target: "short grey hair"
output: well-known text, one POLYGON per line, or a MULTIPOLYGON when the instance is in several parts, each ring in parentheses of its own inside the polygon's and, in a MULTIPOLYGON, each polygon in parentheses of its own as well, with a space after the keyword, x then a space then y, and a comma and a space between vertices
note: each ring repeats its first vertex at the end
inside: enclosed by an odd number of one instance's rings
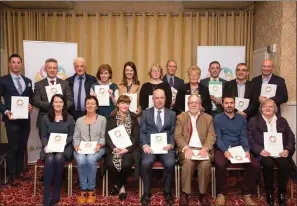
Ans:
POLYGON ((202 104, 202 100, 200 95, 194 94, 190 95, 188 98, 188 103, 192 97, 195 96, 199 99, 200 103, 201 104, 202 104))
POLYGON ((73 63, 74 67, 76 62, 80 62, 84 63, 85 67, 86 65, 86 63, 84 58, 82 57, 78 57, 74 59, 73 63))

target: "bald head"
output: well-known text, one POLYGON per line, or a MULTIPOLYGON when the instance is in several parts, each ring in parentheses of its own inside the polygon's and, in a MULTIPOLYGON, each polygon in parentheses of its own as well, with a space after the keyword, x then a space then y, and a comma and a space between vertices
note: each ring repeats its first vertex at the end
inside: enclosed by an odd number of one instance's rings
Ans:
POLYGON ((265 77, 267 77, 272 74, 274 66, 272 61, 270 60, 264 60, 262 64, 261 71, 262 69, 262 75, 265 77))
POLYGON ((154 107, 158 109, 163 109, 165 105, 165 101, 166 99, 164 90, 160 89, 157 89, 153 91, 153 99, 154 107))

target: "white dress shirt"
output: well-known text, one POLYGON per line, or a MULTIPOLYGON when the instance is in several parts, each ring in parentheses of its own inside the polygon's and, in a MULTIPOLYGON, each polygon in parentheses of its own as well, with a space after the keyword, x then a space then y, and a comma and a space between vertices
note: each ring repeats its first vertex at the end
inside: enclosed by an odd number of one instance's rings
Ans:
POLYGON ((270 81, 272 75, 271 73, 268 77, 264 77, 262 74, 262 83, 267 84, 268 84, 269 80, 270 81))
POLYGON ((48 77, 47 76, 48 85, 53 85, 57 84, 57 78, 56 77, 52 79, 51 79, 48 77), (51 81, 54 80, 54 84, 51 83, 50 81, 51 81))
POLYGON ((244 98, 245 92, 245 87, 246 81, 243 83, 241 83, 237 82, 238 97, 240 98, 244 98))
POLYGON ((200 114, 200 112, 195 116, 194 116, 189 113, 190 119, 191 117, 192 132, 191 137, 189 142, 189 146, 192 147, 198 148, 202 148, 202 144, 200 140, 200 139, 197 129, 197 119, 200 114))

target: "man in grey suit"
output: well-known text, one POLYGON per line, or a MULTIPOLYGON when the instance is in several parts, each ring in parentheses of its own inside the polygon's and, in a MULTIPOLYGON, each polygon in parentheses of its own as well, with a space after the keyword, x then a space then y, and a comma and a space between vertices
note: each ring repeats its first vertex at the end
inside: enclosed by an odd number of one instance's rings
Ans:
POLYGON ((62 92, 66 99, 67 103, 67 107, 68 109, 72 107, 73 105, 73 98, 72 93, 68 84, 68 82, 57 77, 58 67, 58 63, 56 59, 52 58, 45 60, 45 68, 47 76, 47 77, 40 81, 35 83, 35 86, 33 98, 33 105, 38 108, 39 108, 39 111, 36 124, 39 129, 40 127, 40 123, 43 116, 48 113, 48 112, 50 108, 50 100, 48 99, 45 87, 50 85, 54 85, 59 84, 61 85, 62 92))
MULTIPOLYGON (((222 88, 224 88, 226 82, 227 81, 219 77, 221 71, 221 67, 219 62, 217 61, 212 61, 209 65, 209 69, 208 69, 210 76, 210 77, 200 80, 200 84, 205 85, 203 86, 209 87, 209 82, 212 81, 218 81, 222 82, 222 88)), ((214 117, 218 114, 222 112, 223 112, 223 106, 222 108, 221 98, 214 97, 213 95, 210 95, 212 102, 212 108, 211 115, 214 117)))
POLYGON ((142 160, 141 165, 141 170, 144 186, 144 193, 141 199, 141 205, 147 205, 150 203, 151 193, 152 167, 155 161, 160 160, 164 168, 164 190, 163 195, 168 205, 173 205, 174 201, 171 192, 172 178, 173 178, 175 163, 175 148, 174 131, 176 123, 176 113, 164 107, 165 103, 165 92, 161 89, 156 89, 153 93, 153 97, 154 107, 148 109, 143 111, 141 120, 140 125, 140 143, 142 148, 141 157, 142 160), (158 133, 167 133, 167 145, 162 149, 168 151, 168 153, 162 154, 153 154, 153 148, 151 148, 151 134, 155 134, 158 133))

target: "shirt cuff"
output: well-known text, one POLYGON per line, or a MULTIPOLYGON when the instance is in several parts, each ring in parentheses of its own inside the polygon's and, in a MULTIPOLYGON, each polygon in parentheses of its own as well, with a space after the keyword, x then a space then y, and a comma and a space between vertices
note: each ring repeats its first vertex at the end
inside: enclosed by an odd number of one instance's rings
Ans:
POLYGON ((182 150, 183 153, 187 147, 188 149, 189 147, 187 144, 182 150))
POLYGON ((8 114, 6 113, 10 110, 7 110, 3 113, 6 115, 8 114))
POLYGON ((144 146, 148 146, 148 144, 146 144, 142 146, 142 150, 144 147, 144 146))

